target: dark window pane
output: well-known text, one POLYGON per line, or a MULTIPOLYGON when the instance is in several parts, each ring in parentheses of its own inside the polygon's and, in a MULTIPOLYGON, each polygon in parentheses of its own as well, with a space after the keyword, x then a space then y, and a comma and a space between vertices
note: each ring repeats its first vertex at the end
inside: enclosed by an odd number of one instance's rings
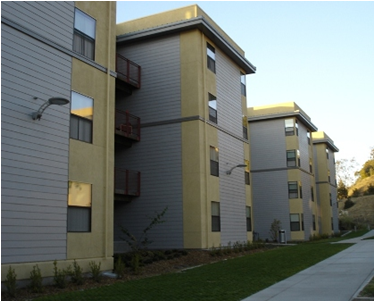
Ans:
POLYGON ((68 229, 67 227, 68 232, 90 232, 91 230, 91 207, 68 207, 68 229))
POLYGON ((211 160, 210 161, 210 167, 211 175, 215 176, 219 176, 219 162, 211 160))

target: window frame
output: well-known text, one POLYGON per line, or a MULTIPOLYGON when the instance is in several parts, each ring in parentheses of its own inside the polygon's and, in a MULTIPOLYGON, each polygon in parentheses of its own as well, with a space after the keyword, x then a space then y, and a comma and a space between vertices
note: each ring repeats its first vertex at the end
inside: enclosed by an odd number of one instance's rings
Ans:
POLYGON ((246 165, 244 173, 245 179, 245 185, 250 185, 250 164, 249 160, 244 160, 245 165, 246 165))
POLYGON ((219 150, 217 147, 211 146, 210 147, 210 175, 214 176, 219 177, 219 150))
POLYGON ((88 14, 77 8, 75 8, 74 19, 73 47, 73 51, 74 51, 92 60, 95 60, 96 38, 96 20, 88 14), (77 23, 79 18, 83 18, 80 20, 86 20, 92 22, 94 28, 92 29, 93 33, 89 33, 90 30, 85 30, 80 27, 77 23), (92 53, 88 54, 87 51, 89 51, 85 45, 88 43, 92 46, 92 53), (78 40, 81 43, 78 46, 78 40))
POLYGON ((246 228, 247 232, 252 232, 252 227, 251 212, 251 208, 250 206, 246 206, 246 228))
POLYGON ((208 97, 209 115, 209 120, 214 123, 217 124, 218 122, 217 112, 217 98, 213 95, 209 93, 208 92, 208 97), (211 107, 212 102, 215 102, 215 106, 213 107, 212 105, 211 107), (211 112, 215 114, 216 115, 212 115, 211 112))
POLYGON ((220 207, 220 203, 215 201, 211 201, 211 232, 220 232, 221 230, 220 207), (217 205, 217 209, 215 208, 217 205))
POLYGON ((207 68, 213 72, 214 73, 216 73, 216 56, 215 49, 211 44, 207 42, 206 52, 207 54, 207 68))
POLYGON ((301 231, 300 218, 300 214, 298 213, 290 213, 290 231, 293 232, 297 231, 301 231), (292 220, 292 217, 296 218, 297 216, 298 220, 292 220), (298 229, 297 227, 298 225, 298 229))
MULTIPOLYGON (((67 232, 72 233, 91 233, 92 227, 92 184, 82 182, 72 181, 68 181, 68 189, 67 212, 67 232), (89 204, 77 204, 73 198, 73 193, 72 188, 73 184, 84 185, 89 186, 89 204), (88 212, 85 215, 88 217, 87 224, 84 228, 80 226, 75 229, 72 223, 71 224, 71 219, 74 219, 77 215, 81 216, 84 212, 88 212)), ((80 196, 79 199, 82 200, 82 196, 80 196)), ((82 221, 81 217, 80 219, 81 223, 82 221)))
POLYGON ((291 199, 298 199, 299 197, 299 191, 298 182, 296 181, 288 181, 288 198, 291 199))
POLYGON ((288 150, 287 149, 286 154, 287 167, 296 167, 297 165, 297 150, 288 150), (292 155, 294 156, 289 156, 292 155))
POLYGON ((313 213, 312 218, 313 229, 315 232, 316 228, 316 219, 314 214, 313 213))
POLYGON ((69 133, 70 131, 70 138, 73 139, 88 143, 93 143, 93 129, 94 107, 94 99, 90 97, 86 96, 75 91, 71 91, 71 101, 69 133), (91 101, 91 105, 92 111, 91 119, 80 115, 76 113, 73 113, 73 107, 75 102, 78 102, 78 99, 75 100, 75 96, 86 99, 86 101, 91 101), (85 124, 89 126, 89 138, 86 137, 87 132, 81 131, 85 124))

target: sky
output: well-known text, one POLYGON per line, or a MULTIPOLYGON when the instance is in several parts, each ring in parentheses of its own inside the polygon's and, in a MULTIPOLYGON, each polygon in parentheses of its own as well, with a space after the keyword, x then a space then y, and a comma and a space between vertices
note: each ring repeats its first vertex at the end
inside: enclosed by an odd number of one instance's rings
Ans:
POLYGON ((334 155, 337 160, 354 158, 360 166, 369 159, 370 151, 374 144, 374 1, 366 1, 240 1, 117 1, 117 23, 123 22, 193 4, 199 5, 245 52, 245 56, 257 69, 256 73, 246 77, 247 99, 248 107, 259 106, 294 101, 310 118, 319 131, 324 131, 334 142, 340 151, 334 155))

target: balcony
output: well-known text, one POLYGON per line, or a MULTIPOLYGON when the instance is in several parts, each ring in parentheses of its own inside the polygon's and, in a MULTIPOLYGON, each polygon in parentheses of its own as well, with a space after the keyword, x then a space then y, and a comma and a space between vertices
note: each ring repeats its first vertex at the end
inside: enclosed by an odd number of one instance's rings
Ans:
POLYGON ((116 54, 116 74, 117 72, 116 88, 122 90, 131 94, 132 88, 140 89, 141 85, 141 67, 137 64, 133 62, 119 54, 116 54))
POLYGON ((140 118, 136 116, 131 114, 127 111, 123 111, 116 108, 115 115, 115 126, 116 142, 123 143, 134 141, 140 141, 140 118))
POLYGON ((140 197, 140 179, 141 173, 138 171, 133 171, 125 169, 119 168, 115 168, 115 182, 114 186, 115 200, 124 201, 131 201, 135 197, 140 197))

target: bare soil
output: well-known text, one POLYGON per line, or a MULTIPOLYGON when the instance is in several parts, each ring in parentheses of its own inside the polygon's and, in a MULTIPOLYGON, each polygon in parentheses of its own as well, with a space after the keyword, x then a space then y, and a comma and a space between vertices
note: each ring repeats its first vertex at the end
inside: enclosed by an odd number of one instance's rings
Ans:
POLYGON ((208 251, 200 250, 194 250, 188 251, 188 254, 180 257, 168 260, 163 260, 146 265, 141 268, 141 272, 139 274, 135 274, 127 267, 126 273, 123 279, 116 279, 107 277, 103 277, 100 283, 95 282, 92 279, 86 278, 83 284, 79 286, 71 283, 68 283, 67 287, 63 289, 58 288, 52 285, 45 286, 43 289, 43 293, 33 293, 26 288, 18 289, 17 294, 15 298, 10 298, 6 293, 2 293, 1 300, 8 301, 26 301, 35 299, 40 296, 57 294, 66 292, 82 290, 113 284, 120 281, 127 280, 134 280, 168 273, 177 272, 189 268, 206 264, 217 262, 225 259, 229 259, 243 256, 249 254, 262 252, 269 248, 269 247, 259 249, 241 252, 233 252, 227 255, 220 255, 211 256, 208 251))

